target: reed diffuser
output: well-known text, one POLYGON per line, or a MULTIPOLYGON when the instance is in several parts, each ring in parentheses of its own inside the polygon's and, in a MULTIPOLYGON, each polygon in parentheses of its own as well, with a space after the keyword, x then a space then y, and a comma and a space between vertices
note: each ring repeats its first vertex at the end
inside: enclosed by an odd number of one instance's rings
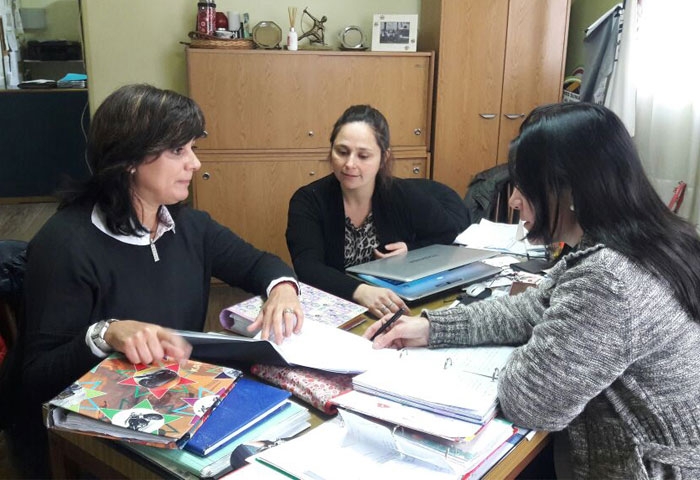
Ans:
POLYGON ((294 51, 298 50, 298 36, 295 30, 295 24, 297 12, 297 7, 288 7, 288 13, 289 17, 290 27, 287 37, 287 50, 294 51))

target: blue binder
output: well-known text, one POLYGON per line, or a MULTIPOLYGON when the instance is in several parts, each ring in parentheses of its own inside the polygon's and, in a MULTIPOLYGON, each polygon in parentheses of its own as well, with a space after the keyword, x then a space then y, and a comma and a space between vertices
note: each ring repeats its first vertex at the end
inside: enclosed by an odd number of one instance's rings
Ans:
POLYGON ((244 377, 238 379, 232 389, 185 445, 184 449, 201 456, 206 456, 255 425, 269 415, 288 405, 285 401, 291 396, 290 392, 244 377))

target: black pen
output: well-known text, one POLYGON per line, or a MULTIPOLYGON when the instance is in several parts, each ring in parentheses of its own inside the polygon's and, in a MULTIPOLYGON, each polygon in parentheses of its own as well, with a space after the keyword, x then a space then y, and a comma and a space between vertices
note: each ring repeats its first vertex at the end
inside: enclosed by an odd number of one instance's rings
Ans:
POLYGON ((402 306, 392 317, 377 330, 371 338, 370 341, 374 341, 377 336, 385 332, 395 321, 399 319, 399 317, 405 313, 405 311, 402 306))

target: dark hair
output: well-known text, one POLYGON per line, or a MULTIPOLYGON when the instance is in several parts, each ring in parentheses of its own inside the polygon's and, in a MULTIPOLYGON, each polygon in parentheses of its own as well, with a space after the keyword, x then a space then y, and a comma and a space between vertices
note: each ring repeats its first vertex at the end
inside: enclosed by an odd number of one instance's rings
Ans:
POLYGON ((166 150, 182 146, 194 139, 204 136, 204 115, 194 100, 169 90, 164 90, 145 84, 135 84, 121 87, 108 96, 99 107, 92 118, 87 144, 87 159, 92 175, 87 181, 73 190, 63 194, 62 207, 75 203, 96 203, 105 215, 107 227, 114 233, 127 235, 142 234, 147 231, 140 223, 132 202, 132 182, 131 169, 166 150))
POLYGON ((381 162, 379 170, 377 174, 377 185, 381 187, 386 186, 390 183, 392 177, 391 172, 391 166, 393 158, 391 151, 389 124, 383 114, 378 110, 368 105, 354 105, 345 110, 335 123, 330 136, 330 140, 331 148, 341 128, 348 123, 361 122, 368 124, 372 129, 381 153, 381 162))
POLYGON ((562 193, 571 191, 576 218, 587 241, 603 244, 623 254, 653 274, 669 283, 677 299, 695 319, 700 319, 700 240, 694 227, 676 215, 663 203, 645 175, 637 150, 623 123, 614 113, 603 106, 585 103, 563 103, 538 107, 532 111, 522 124, 519 136, 510 144, 509 167, 514 184, 533 207, 535 218, 528 237, 551 242, 559 214, 558 207, 562 193))

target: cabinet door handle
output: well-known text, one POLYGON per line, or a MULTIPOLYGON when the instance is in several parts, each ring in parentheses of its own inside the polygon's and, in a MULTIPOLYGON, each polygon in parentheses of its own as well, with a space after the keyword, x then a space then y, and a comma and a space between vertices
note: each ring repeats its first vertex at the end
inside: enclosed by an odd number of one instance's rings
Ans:
POLYGON ((414 128, 414 135, 419 136, 422 134, 422 130, 420 128, 416 128, 415 130, 414 128))
POLYGON ((211 176, 209 172, 203 172, 202 175, 202 179, 204 180, 208 180, 212 177, 211 176))
POLYGON ((315 176, 316 174, 316 172, 314 171, 310 171, 309 174, 309 176, 315 176))
POLYGON ((421 170, 420 171, 420 167, 416 166, 417 167, 413 167, 412 172, 414 174, 420 174, 421 170))
POLYGON ((523 113, 520 113, 516 114, 504 114, 505 117, 511 120, 513 120, 525 117, 525 114, 523 113))
POLYGON ((492 119, 496 117, 496 114, 492 114, 480 113, 479 116, 485 119, 492 119))
POLYGON ((307 133, 308 137, 313 137, 314 135, 314 131, 308 131, 307 133))

